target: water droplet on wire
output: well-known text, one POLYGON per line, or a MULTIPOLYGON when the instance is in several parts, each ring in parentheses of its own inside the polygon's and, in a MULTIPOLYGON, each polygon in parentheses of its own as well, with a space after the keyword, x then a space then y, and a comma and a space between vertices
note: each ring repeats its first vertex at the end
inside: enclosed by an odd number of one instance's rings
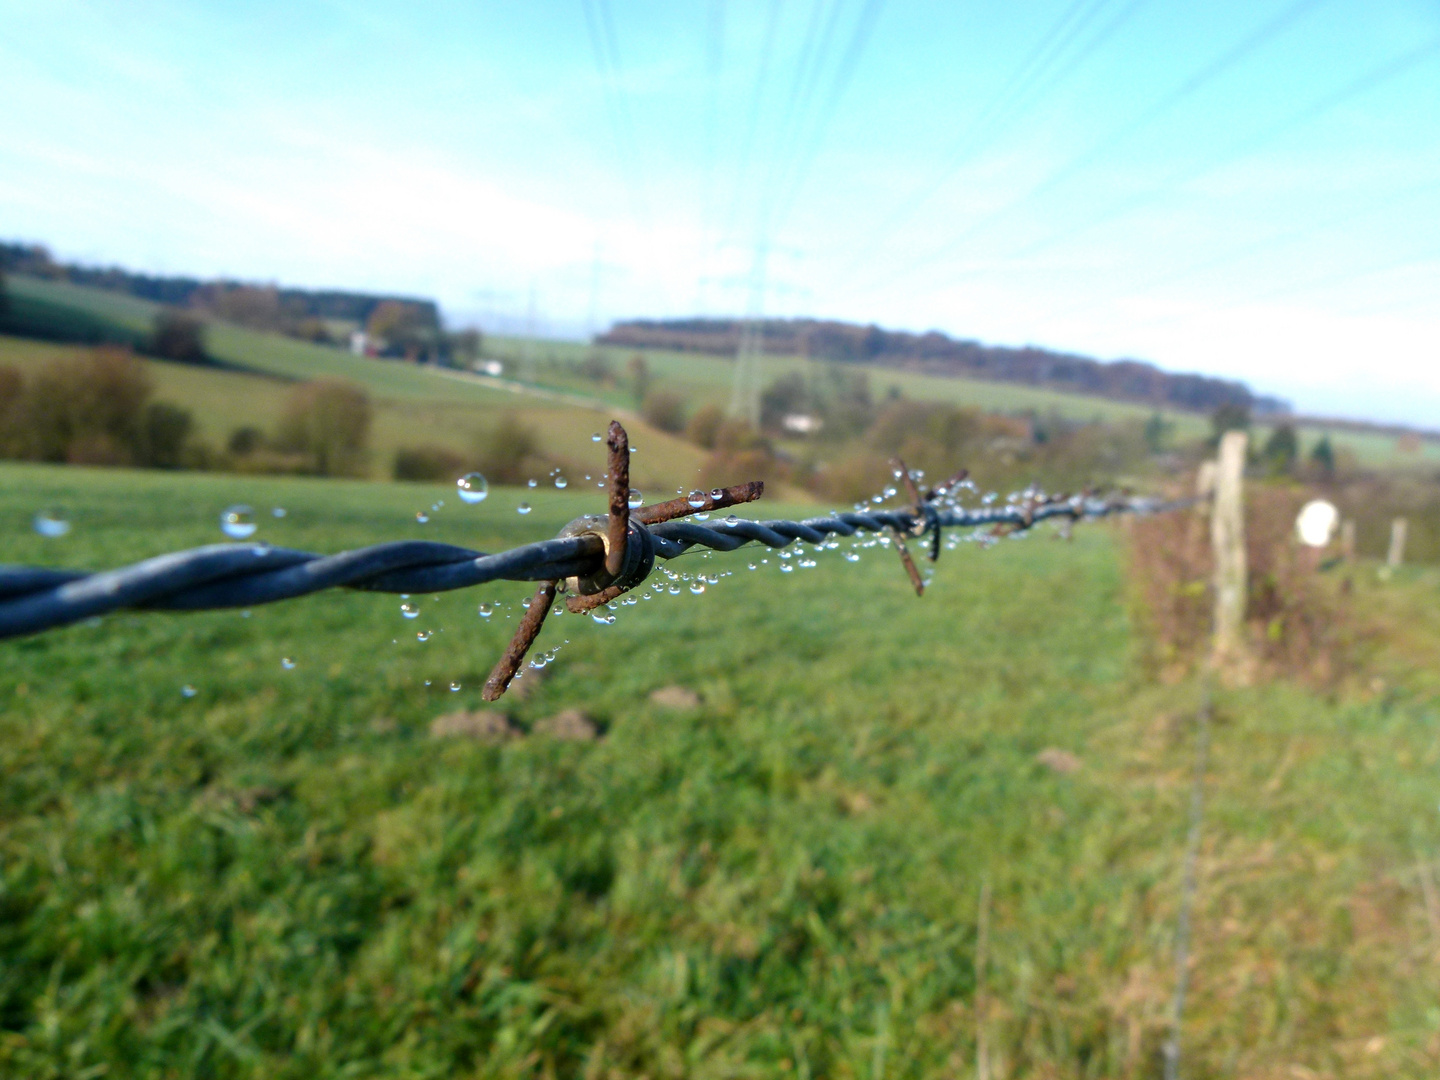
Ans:
POLYGON ((532 508, 528 502, 521 502, 516 508, 518 514, 522 515, 526 515, 530 513, 532 508))
POLYGON ((456 483, 458 497, 466 504, 476 504, 485 500, 488 495, 488 482, 482 473, 476 472, 471 472, 459 478, 456 483))
POLYGON ((257 527, 255 522, 253 509, 246 505, 237 504, 229 507, 223 511, 220 517, 220 528, 224 534, 234 539, 244 539, 254 534, 257 527))
POLYGON ((413 619, 419 616, 419 606, 409 602, 405 602, 400 605, 400 611, 403 617, 407 619, 413 619))
POLYGON ((643 501, 643 495, 640 491, 631 489, 629 492, 627 501, 630 508, 636 508, 642 505, 643 501))
POLYGON ((43 509, 36 514, 33 520, 34 531, 45 538, 57 538, 65 535, 70 531, 71 525, 64 510, 52 507, 43 509))

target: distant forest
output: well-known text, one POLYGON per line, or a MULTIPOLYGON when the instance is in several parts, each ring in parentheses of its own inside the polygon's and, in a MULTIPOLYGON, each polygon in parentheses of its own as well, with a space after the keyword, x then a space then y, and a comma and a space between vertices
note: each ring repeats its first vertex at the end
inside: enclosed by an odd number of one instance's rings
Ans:
POLYGON ((289 331, 308 320, 334 320, 365 326, 376 309, 386 302, 401 304, 414 313, 413 319, 431 333, 440 332, 439 310, 433 300, 333 290, 309 290, 227 281, 204 281, 191 277, 165 277, 134 273, 118 267, 96 267, 55 261, 45 246, 0 242, 0 271, 55 280, 122 293, 157 303, 211 312, 244 324, 289 331))
MULTIPOLYGON (((1256 414, 1289 412, 1289 403, 1278 398, 1255 395, 1244 383, 1193 374, 1165 372, 1148 363, 1132 360, 1104 361, 1032 347, 1006 347, 953 338, 936 331, 916 334, 836 321, 793 319, 760 322, 765 352, 846 362, 866 362, 940 375, 965 376, 1020 383, 1149 404, 1208 412, 1225 405, 1242 406, 1256 414)), ((657 348, 725 355, 734 354, 739 345, 742 321, 733 319, 624 320, 596 338, 597 343, 622 347, 657 348)))

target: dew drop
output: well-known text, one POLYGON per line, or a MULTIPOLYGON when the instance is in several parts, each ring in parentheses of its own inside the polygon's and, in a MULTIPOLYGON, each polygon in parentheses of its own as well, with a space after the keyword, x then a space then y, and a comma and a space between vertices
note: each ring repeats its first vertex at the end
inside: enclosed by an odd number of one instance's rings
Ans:
POLYGON ((781 572, 789 573, 793 571, 794 567, 788 563, 781 563, 780 568, 781 572))
POLYGON ((282 669, 287 670, 293 670, 296 666, 296 661, 288 657, 286 657, 281 660, 282 669))
POLYGON ((400 605, 400 611, 403 617, 407 619, 413 619, 419 616, 419 606, 413 603, 405 602, 400 605))
POLYGON ((602 435, 598 432, 592 434, 591 441, 597 443, 602 440, 602 435))
POLYGON ((273 517, 277 519, 286 518, 287 512, 285 508, 277 506, 273 508, 271 512, 273 517))
POLYGON ((417 641, 423 643, 428 641, 433 635, 433 631, 429 630, 421 631, 416 634, 417 641))
POLYGON ((235 539, 244 539, 254 534, 257 528, 252 508, 246 505, 237 504, 229 507, 223 511, 220 517, 220 529, 226 535, 235 539))
POLYGON ((457 496, 466 504, 476 504, 485 500, 488 495, 488 482, 483 474, 479 472, 470 472, 456 480, 457 496))
POLYGON ((671 584, 667 590, 670 595, 679 595, 681 592, 681 587, 677 584, 671 584))
POLYGON ((190 699, 196 696, 197 692, 196 688, 189 684, 186 684, 181 687, 181 696, 186 699, 190 699))
POLYGON ((850 551, 844 553, 844 558, 848 561, 854 563, 860 561, 860 555, 856 552, 850 551))
POLYGON ((64 510, 56 507, 42 509, 36 514, 33 520, 34 531, 45 538, 57 538, 65 535, 70 531, 71 525, 64 510))
POLYGON ((450 682, 449 688, 451 692, 458 692, 461 688, 461 684, 458 682, 450 682))
POLYGON ((527 481, 527 487, 533 489, 538 486, 538 481, 532 478, 527 481))
POLYGON ((532 508, 528 502, 521 502, 516 509, 518 514, 522 515, 526 515, 530 513, 532 508))
POLYGON ((591 614, 593 619, 597 624, 604 625, 612 625, 616 620, 616 616, 613 614, 596 611, 591 614))
POLYGON ((554 486, 558 489, 565 489, 568 485, 568 481, 562 476, 557 475, 554 480, 554 486))
POLYGON ((691 593, 696 595, 703 594, 706 590, 706 585, 699 581, 691 582, 690 589, 691 593))
POLYGON ((427 513, 423 511, 418 511, 415 516, 417 523, 422 524, 428 523, 429 517, 427 513))
POLYGON ((488 603, 480 603, 478 606, 478 614, 481 618, 488 619, 492 616, 494 608, 492 604, 488 603))
POLYGON ((707 496, 704 492, 697 489, 691 492, 687 498, 688 505, 693 508, 699 508, 704 506, 708 500, 707 496))
POLYGON ((643 501, 643 495, 640 491, 632 489, 629 492, 627 501, 630 508, 636 508, 642 505, 643 501))

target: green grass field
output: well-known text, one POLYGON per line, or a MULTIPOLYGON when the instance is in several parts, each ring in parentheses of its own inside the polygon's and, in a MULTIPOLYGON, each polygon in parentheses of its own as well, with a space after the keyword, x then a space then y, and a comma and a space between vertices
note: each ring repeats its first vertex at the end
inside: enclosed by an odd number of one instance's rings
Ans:
MULTIPOLYGON (((623 385, 603 386, 581 377, 577 367, 591 349, 577 342, 523 340, 500 336, 488 337, 487 353, 505 360, 521 384, 507 389, 483 379, 465 379, 431 368, 352 356, 344 351, 214 322, 208 336, 213 355, 230 365, 289 380, 333 376, 359 381, 380 401, 376 439, 387 465, 397 446, 412 445, 422 431, 427 441, 463 451, 473 443, 475 430, 498 409, 534 414, 545 451, 559 461, 576 461, 576 446, 557 433, 584 429, 599 418, 623 409, 629 425, 639 425, 630 393, 623 385)), ((855 365, 868 374, 877 397, 893 386, 912 399, 947 402, 994 412, 1055 414, 1077 422, 1144 421, 1156 411, 1150 407, 1010 383, 932 376, 872 365, 855 365)), ((61 309, 68 307, 88 318, 108 321, 127 334, 144 333, 158 307, 127 295, 15 276, 7 287, 17 295, 61 309)), ((649 349, 644 355, 657 384, 681 392, 691 404, 728 404, 733 364, 726 358, 649 349)), ((1331 432, 1335 448, 1367 467, 1412 470, 1440 464, 1440 440, 1425 440, 1418 455, 1401 452, 1393 438, 1371 433, 1331 432)), ((698 456, 680 440, 646 430, 646 441, 663 445, 667 463, 649 479, 676 486, 684 484, 698 466, 698 456)), ((1207 417, 1171 409, 1165 412, 1177 440, 1194 441, 1209 434, 1207 417)), ((767 378, 806 370, 806 362, 792 357, 768 357, 767 378)), ((619 374, 634 350, 600 348, 619 374)), ((1301 426, 1302 443, 1307 450, 1326 432, 1321 427, 1301 426)), ((1256 428, 1257 441, 1269 435, 1262 424, 1256 428)))
MULTIPOLYGON (((620 607, 613 626, 566 614, 544 630, 559 657, 525 699, 501 702, 524 729, 565 706, 586 709, 605 730, 598 742, 561 744, 536 734, 498 747, 427 734, 435 716, 480 705, 478 688, 515 622, 522 585, 412 598, 421 614, 403 619, 399 597, 335 592, 249 612, 118 616, 0 647, 0 1074, 19 1077, 948 1077, 973 1075, 982 1030, 991 1077, 1155 1077, 1172 983, 1171 957, 1189 793, 1196 687, 1151 682, 1114 531, 1091 525, 1067 545, 1044 536, 944 553, 933 588, 917 602, 889 550, 808 550, 813 569, 762 551, 677 559, 680 592, 620 607), (698 710, 664 710, 647 696, 675 684, 701 695, 698 710), (976 993, 981 892, 990 895, 985 993, 976 993)), ((1215 726, 1185 1033, 1185 1076, 1434 1076, 1440 1063, 1440 913, 1426 907, 1426 868, 1439 856, 1436 573, 1414 570, 1385 587, 1360 574, 1354 604, 1410 636, 1374 648, 1378 683, 1323 696, 1284 684, 1222 694, 1215 726)), ((221 538, 218 513, 237 501, 259 510, 258 541, 328 551, 389 539, 427 536, 491 550, 547 535, 600 500, 575 492, 499 490, 472 508, 441 487, 126 472, 0 465, 0 527, 5 562, 98 567, 221 538), (59 540, 33 533, 33 513, 62 505, 74 527, 59 540)))

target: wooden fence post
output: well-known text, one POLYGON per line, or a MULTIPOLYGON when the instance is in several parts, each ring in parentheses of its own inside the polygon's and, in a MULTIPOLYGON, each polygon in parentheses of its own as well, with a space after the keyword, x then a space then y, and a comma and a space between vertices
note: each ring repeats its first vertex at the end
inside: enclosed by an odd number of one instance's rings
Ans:
POLYGON ((1214 562, 1215 609, 1212 660, 1216 667, 1237 669, 1243 666, 1247 573, 1244 527, 1243 478, 1248 437, 1245 432, 1231 431, 1221 438, 1216 471, 1215 492, 1211 522, 1211 534, 1214 562))
POLYGON ((1407 518, 1395 518, 1392 522, 1391 537, 1387 557, 1387 566, 1393 569, 1402 566, 1408 528, 1407 518))

